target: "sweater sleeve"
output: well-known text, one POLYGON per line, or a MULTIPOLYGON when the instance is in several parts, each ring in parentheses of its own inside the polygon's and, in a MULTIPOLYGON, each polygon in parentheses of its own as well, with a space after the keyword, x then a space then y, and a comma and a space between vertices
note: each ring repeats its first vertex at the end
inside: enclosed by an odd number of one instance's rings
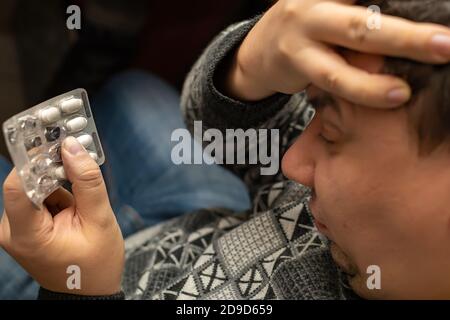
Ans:
MULTIPOLYGON (((301 132, 312 115, 303 111, 312 111, 308 106, 305 93, 300 93, 292 96, 279 93, 260 101, 250 103, 236 100, 228 96, 219 90, 215 83, 215 79, 222 74, 221 68, 226 68, 226 63, 233 55, 248 33, 259 20, 261 15, 251 19, 231 26, 216 37, 207 48, 191 70, 185 82, 182 95, 181 106, 187 127, 193 134, 196 120, 201 122, 203 132, 209 129, 218 129, 224 136, 225 145, 223 149, 227 149, 229 143, 235 143, 235 139, 227 139, 227 130, 232 129, 236 130, 261 129, 278 129, 280 139, 277 157, 278 157, 279 167, 276 174, 264 176, 261 173, 262 164, 228 164, 224 166, 239 176, 246 184, 252 195, 264 184, 270 184, 284 179, 281 173, 281 158, 292 140, 301 132)), ((256 146, 246 142, 243 152, 247 160, 250 158, 249 151, 256 146)), ((210 142, 199 141, 206 147, 210 142)), ((267 147, 272 150, 273 144, 267 147)), ((193 135, 197 140, 200 137, 193 135)), ((229 147, 234 149, 234 145, 229 147)))

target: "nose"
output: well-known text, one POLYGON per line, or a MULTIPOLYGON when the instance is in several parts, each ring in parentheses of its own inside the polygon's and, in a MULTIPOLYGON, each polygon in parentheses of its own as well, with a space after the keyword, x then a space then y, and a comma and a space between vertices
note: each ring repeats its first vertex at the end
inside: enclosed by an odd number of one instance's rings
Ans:
POLYGON ((313 120, 296 141, 289 149, 283 158, 282 165, 283 174, 289 179, 311 188, 314 188, 314 180, 318 154, 320 151, 320 146, 318 140, 318 136, 320 129, 320 124, 317 113, 313 120))

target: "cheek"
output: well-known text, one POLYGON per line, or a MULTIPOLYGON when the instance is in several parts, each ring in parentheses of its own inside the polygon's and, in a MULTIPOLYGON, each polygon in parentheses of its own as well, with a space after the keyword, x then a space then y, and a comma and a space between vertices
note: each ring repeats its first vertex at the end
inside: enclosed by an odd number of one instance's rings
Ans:
POLYGON ((315 184, 318 202, 321 208, 330 220, 330 222, 340 222, 346 224, 346 221, 353 215, 355 199, 359 198, 360 186, 358 186, 358 180, 351 165, 347 164, 345 159, 334 158, 321 161, 316 168, 315 177, 315 184))
POLYGON ((315 184, 320 201, 329 213, 331 218, 350 220, 354 223, 362 224, 374 214, 384 207, 383 199, 390 198, 385 196, 393 192, 389 191, 389 183, 383 169, 375 165, 369 160, 352 153, 346 153, 325 159, 319 163, 316 168, 315 179, 315 184), (339 215, 333 213, 338 211, 339 215))
POLYGON ((383 222, 383 212, 387 212, 380 201, 383 191, 382 184, 377 179, 377 175, 372 174, 367 170, 359 167, 349 159, 337 158, 325 161, 317 166, 315 181, 317 200, 321 213, 321 217, 329 229, 333 240, 338 244, 351 256, 359 256, 360 252, 373 245, 369 239, 382 238, 382 228, 378 228, 383 222))

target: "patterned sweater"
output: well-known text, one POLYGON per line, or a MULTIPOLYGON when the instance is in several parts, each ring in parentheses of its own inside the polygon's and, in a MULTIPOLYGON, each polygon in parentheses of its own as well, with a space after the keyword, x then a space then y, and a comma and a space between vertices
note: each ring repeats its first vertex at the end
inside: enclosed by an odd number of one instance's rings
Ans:
MULTIPOLYGON (((227 167, 241 177, 249 188, 253 201, 253 209, 247 212, 237 213, 224 209, 207 209, 192 213, 140 232, 126 240, 126 262, 123 280, 123 289, 127 299, 342 299, 357 298, 346 285, 345 278, 334 264, 329 252, 327 239, 316 231, 308 205, 310 189, 285 179, 281 173, 275 176, 261 176, 258 165, 236 165, 227 167)), ((205 129, 210 128, 264 128, 280 130, 280 157, 305 127, 314 113, 303 93, 292 96, 278 94, 258 103, 250 104, 236 101, 222 94, 215 86, 214 79, 216 72, 227 60, 260 17, 230 27, 215 39, 196 63, 186 81, 182 98, 182 109, 188 127, 192 129, 194 120, 202 120, 205 129)))

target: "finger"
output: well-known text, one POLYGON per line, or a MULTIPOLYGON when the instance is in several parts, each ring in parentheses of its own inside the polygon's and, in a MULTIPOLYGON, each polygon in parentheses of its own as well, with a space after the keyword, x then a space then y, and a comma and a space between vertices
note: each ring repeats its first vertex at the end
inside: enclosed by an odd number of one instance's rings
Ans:
POLYGON ((5 181, 3 188, 4 206, 6 215, 7 215, 12 233, 22 234, 24 235, 29 234, 41 227, 45 217, 45 211, 37 208, 30 200, 24 191, 21 181, 15 169, 14 168, 5 181))
POLYGON ((54 215, 67 208, 74 206, 74 199, 71 193, 63 188, 59 188, 53 193, 45 200, 45 204, 50 212, 54 215))
POLYGON ((402 57, 429 63, 446 63, 450 61, 450 29, 444 26, 428 23, 418 23, 397 17, 381 15, 379 28, 369 25, 372 13, 367 8, 336 3, 327 3, 327 5, 321 4, 315 6, 306 21, 305 30, 312 38, 332 44, 363 52, 398 57, 402 57))
POLYGON ((339 96, 349 101, 359 105, 378 108, 394 108, 408 101, 411 95, 411 91, 408 84, 404 81, 393 76, 370 73, 350 65, 338 54, 330 50, 324 47, 310 48, 303 51, 302 56, 296 62, 306 73, 311 82, 321 89, 339 96))
POLYGON ((63 142, 62 151, 62 156, 65 170, 68 178, 72 184, 72 191, 74 196, 76 208, 78 212, 88 219, 105 219, 103 215, 107 214, 110 207, 109 201, 105 184, 99 166, 91 157, 80 143, 73 137, 69 137, 63 142))

